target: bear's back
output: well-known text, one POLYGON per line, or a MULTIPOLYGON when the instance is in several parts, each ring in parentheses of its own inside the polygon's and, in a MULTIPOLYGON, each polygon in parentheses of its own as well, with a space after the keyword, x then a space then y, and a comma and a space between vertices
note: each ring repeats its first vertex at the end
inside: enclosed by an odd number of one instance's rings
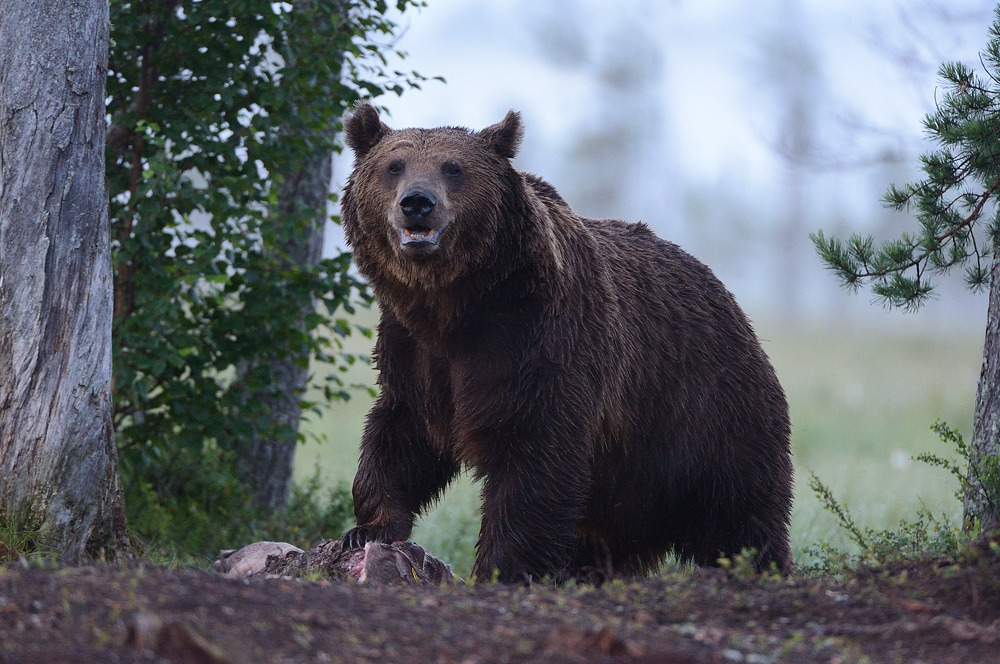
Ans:
MULTIPOLYGON (((763 402, 772 399, 784 401, 783 391, 751 325, 734 298, 710 268, 673 243, 657 237, 645 224, 610 220, 581 219, 583 226, 597 245, 602 259, 594 269, 605 270, 614 286, 615 309, 620 317, 613 327, 618 351, 633 372, 622 386, 626 402, 659 402, 665 411, 707 412, 721 404, 742 404, 745 417, 758 410, 771 411, 763 402)), ((788 424, 776 420, 764 427, 782 431, 788 424)))
POLYGON ((673 243, 657 236, 644 222, 633 223, 614 219, 583 219, 582 224, 598 247, 598 253, 602 258, 602 269, 607 270, 619 297, 625 299, 626 309, 641 318, 632 322, 639 323, 642 317, 653 317, 649 322, 663 321, 676 330, 707 325, 721 317, 745 326, 745 319, 735 299, 709 267, 673 243))

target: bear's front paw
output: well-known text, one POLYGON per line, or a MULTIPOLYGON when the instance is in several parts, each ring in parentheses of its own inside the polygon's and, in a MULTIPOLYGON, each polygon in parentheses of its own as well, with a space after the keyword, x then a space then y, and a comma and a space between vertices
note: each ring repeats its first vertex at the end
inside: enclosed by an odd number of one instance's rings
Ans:
POLYGON ((341 550, 345 551, 362 547, 369 542, 391 543, 397 541, 406 539, 410 531, 402 524, 393 522, 388 524, 359 526, 345 532, 341 539, 341 550))
POLYGON ((345 532, 341 539, 341 550, 344 551, 363 547, 366 543, 370 542, 385 541, 378 538, 378 527, 359 526, 351 529, 345 532))

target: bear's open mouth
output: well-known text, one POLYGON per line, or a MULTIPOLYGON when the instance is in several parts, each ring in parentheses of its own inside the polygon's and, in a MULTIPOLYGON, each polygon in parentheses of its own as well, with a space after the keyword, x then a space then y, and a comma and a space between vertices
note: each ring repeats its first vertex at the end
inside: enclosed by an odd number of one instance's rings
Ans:
POLYGON ((446 222, 435 227, 424 223, 411 223, 402 228, 398 228, 401 249, 410 257, 422 258, 430 255, 439 248, 439 241, 444 230, 450 225, 446 222))
POLYGON ((403 244, 408 244, 414 242, 436 243, 439 236, 439 230, 425 226, 418 225, 415 225, 402 229, 402 236, 401 240, 403 244))

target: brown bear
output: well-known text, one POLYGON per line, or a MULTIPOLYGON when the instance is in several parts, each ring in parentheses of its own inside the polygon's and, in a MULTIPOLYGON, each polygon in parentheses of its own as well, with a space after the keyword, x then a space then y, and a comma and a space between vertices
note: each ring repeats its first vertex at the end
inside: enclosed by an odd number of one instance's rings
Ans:
POLYGON ((455 127, 391 130, 371 105, 363 102, 346 121, 346 137, 356 161, 342 200, 342 221, 360 273, 369 279, 381 311, 374 356, 381 391, 367 419, 353 492, 358 525, 343 535, 343 548, 407 539, 417 515, 436 499, 464 465, 482 480, 482 518, 474 575, 506 581, 574 577, 594 568, 617 574, 645 574, 673 550, 681 559, 709 565, 747 549, 756 550, 755 566, 787 569, 791 560, 788 536, 792 475, 788 405, 772 366, 736 300, 706 266, 641 223, 580 218, 549 183, 511 167, 523 134, 519 113, 511 112, 499 123, 477 132, 455 127))

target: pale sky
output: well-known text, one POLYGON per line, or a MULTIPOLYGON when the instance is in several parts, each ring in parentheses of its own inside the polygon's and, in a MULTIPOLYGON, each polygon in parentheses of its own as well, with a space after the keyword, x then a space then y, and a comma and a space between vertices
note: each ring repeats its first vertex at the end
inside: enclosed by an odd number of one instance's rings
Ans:
POLYGON ((815 50, 827 92, 823 112, 858 113, 871 121, 919 134, 919 120, 932 104, 935 64, 934 53, 913 42, 897 11, 902 6, 916 28, 934 37, 936 52, 945 58, 970 59, 985 42, 991 2, 951 2, 946 4, 984 18, 943 27, 934 13, 921 7, 934 3, 893 0, 768 0, 752 3, 716 0, 639 1, 570 0, 565 2, 430 0, 427 7, 402 18, 405 30, 397 46, 410 54, 402 65, 425 74, 445 76, 448 84, 428 83, 423 90, 384 100, 397 126, 456 124, 478 127, 498 120, 509 106, 524 111, 528 124, 527 142, 557 143, 587 114, 595 93, 592 77, 583 67, 561 66, 546 55, 545 32, 561 29, 581 37, 558 51, 576 50, 593 60, 599 58, 613 37, 631 31, 644 31, 660 50, 663 77, 656 92, 662 103, 675 157, 693 177, 710 177, 728 169, 735 157, 757 170, 773 160, 773 152, 760 135, 767 130, 771 91, 762 88, 762 54, 770 37, 796 25, 805 44, 815 50), (915 89, 909 74, 902 73, 874 43, 914 45, 929 61, 925 89, 915 89))

